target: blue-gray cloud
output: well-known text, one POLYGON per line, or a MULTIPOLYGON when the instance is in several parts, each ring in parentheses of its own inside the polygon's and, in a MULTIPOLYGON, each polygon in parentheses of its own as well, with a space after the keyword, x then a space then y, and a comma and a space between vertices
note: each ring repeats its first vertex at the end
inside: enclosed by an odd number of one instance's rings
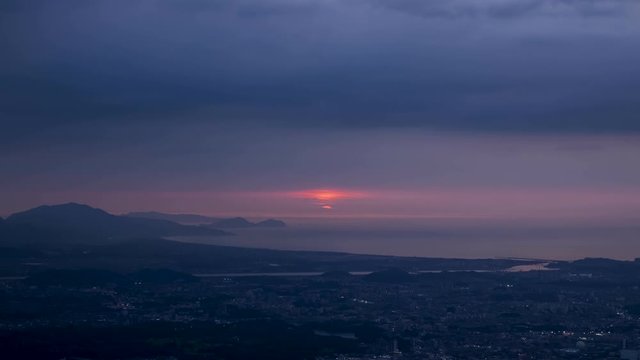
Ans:
POLYGON ((430 18, 438 18, 485 17, 499 19, 508 19, 526 17, 560 17, 621 16, 630 11, 637 11, 637 3, 632 0, 491 0, 481 1, 459 0, 365 0, 374 5, 402 12, 414 16, 430 18))
POLYGON ((345 127, 418 126, 431 129, 474 131, 554 132, 640 132, 640 49, 640 14, 637 2, 628 0, 488 0, 425 0, 297 1, 288 0, 236 1, 212 0, 6 1, 0 7, 0 47, 6 50, 0 60, 0 117, 5 125, 4 139, 34 130, 83 122, 118 123, 159 121, 206 122, 244 121, 288 127, 345 127))

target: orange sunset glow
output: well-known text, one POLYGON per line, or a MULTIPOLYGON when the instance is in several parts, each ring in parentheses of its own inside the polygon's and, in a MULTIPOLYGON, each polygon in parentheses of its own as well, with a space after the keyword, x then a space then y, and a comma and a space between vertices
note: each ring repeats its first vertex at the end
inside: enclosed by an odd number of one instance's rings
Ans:
POLYGON ((310 190, 297 191, 290 194, 294 197, 312 200, 323 209, 330 210, 334 208, 334 202, 343 200, 361 198, 366 196, 366 193, 349 190, 327 189, 308 189, 310 190))

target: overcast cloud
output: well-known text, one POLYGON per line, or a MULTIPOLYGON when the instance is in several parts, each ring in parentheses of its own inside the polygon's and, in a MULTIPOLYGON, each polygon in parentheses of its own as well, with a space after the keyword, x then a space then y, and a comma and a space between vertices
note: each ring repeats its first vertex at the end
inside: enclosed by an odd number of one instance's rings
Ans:
POLYGON ((252 1, 190 0, 30 1, 15 0, 1 2, 0 45, 4 50, 0 63, 0 111, 12 137, 22 128, 83 121, 125 122, 181 117, 182 121, 251 121, 287 127, 350 127, 417 126, 432 129, 485 131, 550 132, 623 132, 640 130, 640 20, 640 2, 628 0, 396 0, 318 1, 268 0, 252 1))

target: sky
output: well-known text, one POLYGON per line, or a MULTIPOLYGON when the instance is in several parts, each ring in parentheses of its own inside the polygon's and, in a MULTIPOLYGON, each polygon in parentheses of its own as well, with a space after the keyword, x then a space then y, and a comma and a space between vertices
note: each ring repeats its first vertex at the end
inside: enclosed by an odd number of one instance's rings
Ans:
POLYGON ((149 210, 252 216, 405 217, 488 219, 499 223, 508 221, 637 222, 640 214, 640 2, 631 0, 151 0, 3 0, 0 7, 0 216, 45 203, 82 202, 118 213, 149 210))

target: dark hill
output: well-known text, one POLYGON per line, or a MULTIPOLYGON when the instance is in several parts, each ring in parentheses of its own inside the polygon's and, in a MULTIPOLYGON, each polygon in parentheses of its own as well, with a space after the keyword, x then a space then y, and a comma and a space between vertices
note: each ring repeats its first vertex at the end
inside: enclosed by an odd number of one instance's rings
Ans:
POLYGON ((146 219, 112 215, 102 210, 80 204, 71 203, 61 205, 43 206, 11 215, 0 229, 0 240, 36 241, 59 240, 66 239, 71 241, 100 239, 104 240, 137 237, 190 236, 205 235, 209 236, 230 235, 226 232, 210 228, 183 225, 164 220, 146 219))
POLYGON ((45 286, 79 287, 80 288, 110 285, 120 285, 126 282, 126 278, 122 275, 111 271, 98 269, 84 269, 80 270, 64 269, 52 269, 33 274, 26 279, 26 283, 30 285, 45 286))
POLYGON ((272 219, 265 220, 260 222, 256 223, 251 222, 244 218, 240 217, 221 219, 206 226, 208 227, 225 229, 242 228, 265 228, 286 227, 286 225, 283 221, 272 219))
POLYGON ((216 222, 213 222, 210 226, 218 228, 245 228, 252 227, 255 225, 242 217, 235 217, 237 218, 222 219, 216 222))
POLYGON ((43 255, 42 252, 32 249, 23 248, 7 247, 0 247, 0 259, 23 259, 40 257, 43 255))
POLYGON ((332 271, 328 271, 323 273, 322 276, 326 278, 338 279, 342 279, 351 277, 352 275, 347 271, 336 270, 332 271))
POLYGON ((142 218, 160 220, 165 220, 183 224, 199 225, 200 224, 208 224, 221 220, 217 218, 205 216, 194 214, 172 214, 150 211, 152 212, 132 212, 124 215, 124 216, 136 218, 142 218))
POLYGON ((415 280, 414 279, 411 274, 403 270, 395 268, 386 270, 378 271, 365 276, 366 280, 375 282, 396 283, 402 283, 407 282, 415 280))
POLYGON ((242 217, 224 218, 218 218, 192 214, 172 214, 157 212, 134 212, 123 215, 132 218, 138 218, 160 220, 165 220, 183 224, 195 224, 202 225, 208 228, 222 229, 245 228, 270 228, 287 227, 284 221, 273 219, 269 219, 258 222, 252 222, 242 217))
POLYGON ((115 286, 131 285, 135 283, 140 283, 157 285, 179 283, 197 282, 200 279, 190 274, 161 268, 157 269, 144 269, 128 274, 122 274, 117 272, 101 269, 94 269, 87 268, 83 269, 49 269, 32 274, 26 279, 26 283, 30 285, 43 286, 58 286, 84 288, 98 286, 116 285, 115 286))
POLYGON ((602 258, 587 258, 583 259, 570 262, 565 262, 556 264, 553 266, 564 271, 579 273, 596 273, 601 274, 601 273, 625 275, 629 276, 633 275, 636 276, 640 274, 640 262, 636 261, 627 261, 602 258))
POLYGON ((285 222, 279 220, 273 219, 268 219, 263 221, 262 221, 255 224, 255 227, 264 227, 275 228, 286 227, 286 226, 285 222))
POLYGON ((157 284, 163 284, 179 282, 184 283, 199 281, 199 278, 187 273, 166 269, 144 269, 131 273, 128 277, 135 282, 157 284))

